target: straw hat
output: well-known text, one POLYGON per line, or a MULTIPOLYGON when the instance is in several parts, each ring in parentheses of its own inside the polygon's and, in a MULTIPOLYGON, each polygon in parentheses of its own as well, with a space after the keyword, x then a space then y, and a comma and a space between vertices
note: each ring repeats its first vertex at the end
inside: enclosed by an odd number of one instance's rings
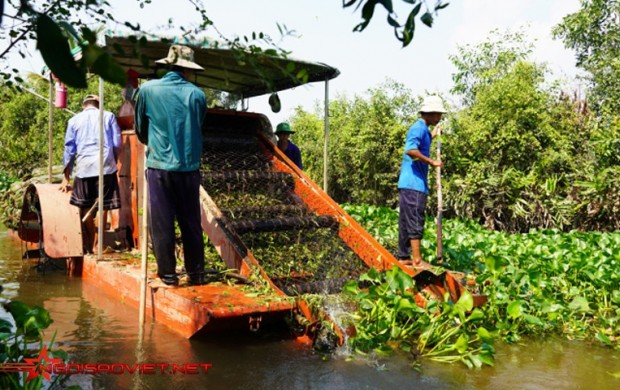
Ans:
POLYGON ((86 105, 89 102, 96 102, 97 104, 101 101, 100 100, 99 96, 91 94, 85 96, 82 102, 82 105, 86 105))
POLYGON ((196 70, 204 70, 204 68, 194 62, 194 51, 190 48, 186 46, 180 45, 172 45, 169 50, 167 57, 154 62, 161 64, 173 65, 185 68, 196 70))
POLYGON ((421 108, 420 109, 420 113, 446 113, 442 100, 437 96, 427 96, 424 100, 421 108))

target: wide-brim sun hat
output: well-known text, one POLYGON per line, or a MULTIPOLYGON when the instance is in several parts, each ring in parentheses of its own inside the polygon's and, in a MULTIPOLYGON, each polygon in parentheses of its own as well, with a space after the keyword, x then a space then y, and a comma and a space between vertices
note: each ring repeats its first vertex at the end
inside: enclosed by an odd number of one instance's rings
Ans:
POLYGON ((419 111, 421 113, 445 113, 447 112, 443 104, 443 102, 439 96, 433 96, 427 96, 424 100, 422 106, 419 111))
POLYGON ((287 133, 294 134, 295 132, 291 129, 289 124, 285 122, 281 122, 283 123, 278 124, 276 128, 275 134, 282 133, 287 133))
POLYGON ((205 69, 194 62, 194 51, 189 47, 181 45, 172 45, 169 50, 167 57, 154 62, 161 64, 173 65, 181 67, 190 69, 203 71, 205 69))

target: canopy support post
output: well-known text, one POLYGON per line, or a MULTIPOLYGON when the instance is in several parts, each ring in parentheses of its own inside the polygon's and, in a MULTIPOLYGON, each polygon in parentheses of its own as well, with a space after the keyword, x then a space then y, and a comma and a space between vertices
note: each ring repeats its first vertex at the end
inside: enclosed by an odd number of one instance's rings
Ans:
POLYGON ((324 120, 324 147, 323 170, 323 189, 325 193, 328 193, 328 149, 329 127, 329 79, 330 78, 326 77, 325 82, 325 97, 324 120))
POLYGON ((49 110, 48 117, 48 183, 52 184, 52 170, 53 148, 53 113, 54 101, 53 103, 54 95, 54 88, 52 74, 50 71, 49 82, 49 99, 48 106, 49 110))

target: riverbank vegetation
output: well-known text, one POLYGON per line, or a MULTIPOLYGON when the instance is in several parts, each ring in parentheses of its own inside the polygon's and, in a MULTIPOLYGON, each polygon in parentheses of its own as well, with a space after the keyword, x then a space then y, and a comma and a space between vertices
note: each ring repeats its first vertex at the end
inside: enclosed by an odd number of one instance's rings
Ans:
MULTIPOLYGON (((444 121, 442 140, 444 216, 474 220, 490 229, 513 232, 526 232, 533 228, 555 228, 563 231, 578 230, 614 231, 620 229, 620 118, 612 97, 574 91, 566 84, 554 81, 548 68, 529 59, 532 48, 523 33, 495 33, 478 45, 462 46, 451 59, 455 67, 453 93, 456 100, 444 121)), ((406 131, 416 119, 421 98, 400 83, 389 81, 368 90, 366 96, 339 96, 330 102, 330 129, 328 181, 330 195, 339 202, 396 207, 398 194, 396 190, 406 131)), ((323 182, 323 121, 319 107, 312 113, 299 107, 290 122, 296 131, 294 140, 303 152, 305 172, 316 182, 323 182)), ((436 209, 435 184, 431 171, 429 208, 436 209)), ((620 84, 620 72, 609 74, 608 83, 620 84)))
MULTIPOLYGON (((470 366, 492 364, 494 339, 515 343, 525 336, 556 334, 620 350, 620 204, 620 134, 618 53, 620 30, 617 24, 618 10, 616 2, 582 2, 582 10, 566 17, 554 30, 555 36, 577 51, 577 64, 587 74, 579 81, 588 88, 577 91, 554 79, 547 66, 530 60, 533 45, 519 32, 495 32, 484 42, 459 48, 451 60, 455 68, 451 108, 442 125, 443 195, 443 252, 445 261, 441 266, 473 275, 480 290, 490 301, 463 318, 462 307, 471 308, 468 301, 449 304, 434 303, 425 309, 414 308, 411 279, 395 269, 380 275, 372 271, 344 288, 359 308, 351 318, 357 332, 349 344, 362 353, 401 349, 429 358, 462 362, 470 366), (449 324, 441 337, 432 338, 439 324, 449 324)), ((397 82, 389 81, 367 91, 367 96, 339 96, 330 102, 329 194, 339 202, 353 204, 345 207, 381 244, 394 254, 398 245, 397 184, 405 132, 416 119, 421 97, 397 82)), ((319 106, 311 113, 299 107, 291 120, 296 142, 304 152, 304 170, 317 182, 323 181, 322 122, 319 106)), ((428 260, 435 259, 435 222, 428 218, 422 255, 428 260)), ((437 210, 436 183, 430 171, 429 210, 437 210)))

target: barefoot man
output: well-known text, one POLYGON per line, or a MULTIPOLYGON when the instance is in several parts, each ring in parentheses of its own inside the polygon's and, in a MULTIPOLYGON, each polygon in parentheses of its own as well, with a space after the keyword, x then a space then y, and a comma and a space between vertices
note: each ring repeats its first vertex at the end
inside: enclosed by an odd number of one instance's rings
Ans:
POLYGON ((406 139, 398 186, 400 215, 399 216, 399 248, 397 256, 404 264, 411 264, 415 267, 425 267, 429 266, 421 260, 421 240, 423 236, 425 219, 425 211, 428 193, 428 166, 441 167, 443 163, 439 160, 433 160, 429 157, 432 138, 436 135, 436 128, 432 133, 428 127, 437 125, 446 111, 441 100, 438 96, 429 96, 424 99, 420 112, 420 118, 409 128, 406 139))

